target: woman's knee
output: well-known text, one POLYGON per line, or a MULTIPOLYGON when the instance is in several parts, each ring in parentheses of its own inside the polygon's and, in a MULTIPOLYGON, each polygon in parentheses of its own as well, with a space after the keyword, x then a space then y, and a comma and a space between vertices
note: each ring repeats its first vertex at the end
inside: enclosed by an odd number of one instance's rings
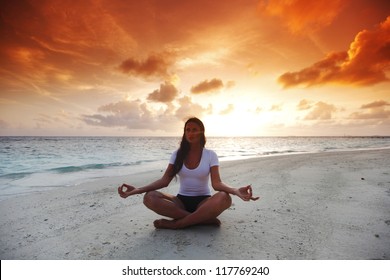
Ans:
POLYGON ((153 205, 158 197, 158 192, 156 191, 150 191, 144 194, 143 202, 145 206, 149 207, 153 206, 153 205))
POLYGON ((220 204, 225 206, 225 208, 229 208, 230 207, 232 203, 232 199, 230 195, 227 193, 222 191, 217 194, 220 202, 220 204))

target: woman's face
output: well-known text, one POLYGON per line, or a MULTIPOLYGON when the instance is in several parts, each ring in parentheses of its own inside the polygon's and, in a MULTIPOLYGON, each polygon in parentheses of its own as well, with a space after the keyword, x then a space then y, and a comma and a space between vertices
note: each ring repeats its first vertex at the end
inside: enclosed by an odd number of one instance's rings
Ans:
POLYGON ((191 144, 199 143, 203 132, 201 129, 201 127, 197 124, 193 122, 188 122, 185 128, 185 136, 187 141, 191 144))

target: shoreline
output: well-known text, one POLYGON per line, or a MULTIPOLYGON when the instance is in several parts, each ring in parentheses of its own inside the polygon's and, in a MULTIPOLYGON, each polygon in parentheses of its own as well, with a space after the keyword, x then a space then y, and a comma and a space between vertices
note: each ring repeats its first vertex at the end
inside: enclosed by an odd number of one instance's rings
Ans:
MULTIPOLYGON (((233 205, 220 216, 221 228, 199 226, 177 231, 153 229, 153 221, 160 217, 142 205, 142 195, 121 200, 116 191, 118 186, 124 182, 139 186, 158 179, 165 169, 103 179, 74 186, 10 197, 0 202, 0 208, 3 214, 0 219, 0 259, 207 259, 379 259, 390 259, 390 170, 390 149, 374 149, 376 150, 342 151, 281 155, 220 162, 221 180, 235 187, 251 184, 255 195, 260 195, 258 202, 244 202, 233 196, 233 205)), ((162 191, 176 194, 179 183, 173 180, 170 186, 162 191)))
MULTIPOLYGON (((11 198, 43 192, 57 190, 60 188, 76 188, 88 184, 93 184, 94 182, 105 181, 109 180, 119 182, 124 179, 141 174, 149 174, 147 173, 159 174, 159 172, 164 172, 167 164, 168 164, 168 158, 165 162, 161 160, 152 164, 154 167, 149 166, 144 166, 147 170, 145 171, 139 172, 143 166, 136 165, 134 166, 135 170, 125 175, 110 175, 103 177, 94 177, 82 179, 82 181, 75 183, 71 183, 64 185, 31 186, 25 187, 24 191, 12 191, 8 193, 0 194, 0 202, 11 198), (158 162, 162 163, 157 169, 155 166, 159 165, 158 162)), ((268 155, 251 156, 236 158, 232 157, 220 158, 220 165, 232 163, 239 163, 243 161, 258 160, 258 159, 278 157, 287 157, 301 155, 310 155, 334 153, 342 153, 371 151, 390 150, 390 147, 383 147, 379 148, 362 148, 350 150, 349 149, 343 150, 342 149, 322 151, 297 152, 285 153, 271 153, 268 155)), ((50 174, 50 176, 55 176, 55 174, 50 174)))

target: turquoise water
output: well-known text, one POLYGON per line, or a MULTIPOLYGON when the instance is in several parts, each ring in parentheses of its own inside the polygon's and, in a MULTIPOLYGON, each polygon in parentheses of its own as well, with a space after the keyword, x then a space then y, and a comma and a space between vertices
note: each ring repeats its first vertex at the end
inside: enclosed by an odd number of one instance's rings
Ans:
MULTIPOLYGON (((100 178, 132 174, 143 171, 163 169, 167 166, 171 153, 178 148, 180 138, 174 137, 0 137, 0 197, 61 186, 74 186, 83 182, 100 178)), ((379 148, 390 148, 390 137, 233 137, 229 138, 221 137, 209 137, 205 146, 214 150, 218 154, 220 161, 289 154, 337 151, 360 150, 379 148)))

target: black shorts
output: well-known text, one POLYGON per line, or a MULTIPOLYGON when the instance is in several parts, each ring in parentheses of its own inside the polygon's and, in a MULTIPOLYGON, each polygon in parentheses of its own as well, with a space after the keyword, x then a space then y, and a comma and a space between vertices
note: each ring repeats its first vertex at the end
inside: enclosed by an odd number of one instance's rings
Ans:
POLYGON ((200 203, 204 200, 212 196, 208 195, 198 196, 186 196, 178 194, 177 196, 183 204, 185 208, 185 210, 191 213, 195 211, 200 203))

